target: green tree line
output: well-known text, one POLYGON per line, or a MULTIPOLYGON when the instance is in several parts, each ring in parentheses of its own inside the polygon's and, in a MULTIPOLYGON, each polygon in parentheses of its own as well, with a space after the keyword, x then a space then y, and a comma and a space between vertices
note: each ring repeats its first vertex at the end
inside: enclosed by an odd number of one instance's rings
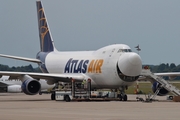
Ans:
POLYGON ((19 67, 21 66, 16 67, 12 66, 14 67, 9 67, 8 65, 4 65, 0 64, 0 71, 11 71, 24 72, 41 72, 41 70, 37 67, 38 68, 33 68, 31 64, 30 64, 26 66, 23 66, 19 67))
MULTIPOLYGON (((158 73, 173 72, 180 72, 180 65, 176 65, 173 63, 169 64, 169 63, 164 64, 166 63, 163 63, 159 65, 143 65, 143 68, 145 66, 149 66, 150 70, 154 73, 158 73)), ((180 77, 177 77, 173 80, 180 80, 180 77)), ((169 79, 167 75, 166 77, 163 78, 167 80, 169 79)))
POLYGON ((170 64, 166 63, 168 64, 163 63, 159 65, 149 65, 150 68, 152 72, 156 73, 161 72, 180 72, 180 65, 177 65, 177 66, 173 63, 170 64))

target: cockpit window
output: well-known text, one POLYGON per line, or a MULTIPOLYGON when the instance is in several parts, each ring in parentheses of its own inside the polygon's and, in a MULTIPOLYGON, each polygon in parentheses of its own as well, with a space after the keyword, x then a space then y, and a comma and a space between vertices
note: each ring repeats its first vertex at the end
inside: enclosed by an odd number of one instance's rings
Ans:
POLYGON ((117 53, 122 52, 122 49, 119 49, 117 52, 117 53))
POLYGON ((120 49, 116 52, 132 52, 132 50, 130 49, 120 49))

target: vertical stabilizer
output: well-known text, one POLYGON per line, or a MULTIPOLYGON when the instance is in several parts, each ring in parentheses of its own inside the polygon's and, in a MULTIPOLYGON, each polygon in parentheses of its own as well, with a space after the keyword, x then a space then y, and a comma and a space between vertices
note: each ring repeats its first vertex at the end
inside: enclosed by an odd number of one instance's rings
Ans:
POLYGON ((55 49, 52 37, 51 38, 50 28, 49 30, 47 19, 46 20, 44 9, 43 9, 41 1, 37 1, 36 3, 37 7, 37 11, 38 23, 39 34, 40 40, 40 47, 42 52, 50 52, 55 50, 55 49))

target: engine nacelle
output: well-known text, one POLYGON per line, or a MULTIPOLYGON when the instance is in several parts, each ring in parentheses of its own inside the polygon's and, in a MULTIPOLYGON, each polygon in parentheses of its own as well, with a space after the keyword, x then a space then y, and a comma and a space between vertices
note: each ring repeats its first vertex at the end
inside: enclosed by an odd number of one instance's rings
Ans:
MULTIPOLYGON (((160 96, 164 96, 168 94, 170 92, 164 88, 162 88, 158 91, 160 92, 156 95, 160 96)), ((158 88, 160 88, 160 84, 158 82, 154 82, 152 86, 152 91, 155 93, 158 88)))
POLYGON ((34 79, 29 79, 25 80, 23 83, 22 81, 22 85, 21 88, 24 93, 28 95, 34 95, 40 92, 41 88, 41 84, 39 83, 40 82, 34 79))
POLYGON ((12 93, 18 93, 22 92, 21 85, 9 85, 11 86, 7 86, 7 92, 12 93))

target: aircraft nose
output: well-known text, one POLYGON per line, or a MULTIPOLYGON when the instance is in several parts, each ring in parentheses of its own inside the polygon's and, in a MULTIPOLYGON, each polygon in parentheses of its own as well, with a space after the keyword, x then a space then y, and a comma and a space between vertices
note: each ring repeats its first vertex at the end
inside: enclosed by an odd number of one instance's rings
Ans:
POLYGON ((125 75, 130 76, 139 76, 142 70, 142 62, 140 56, 136 53, 125 53, 127 54, 122 54, 124 55, 120 56, 118 63, 118 67, 119 67, 121 72, 125 75))

